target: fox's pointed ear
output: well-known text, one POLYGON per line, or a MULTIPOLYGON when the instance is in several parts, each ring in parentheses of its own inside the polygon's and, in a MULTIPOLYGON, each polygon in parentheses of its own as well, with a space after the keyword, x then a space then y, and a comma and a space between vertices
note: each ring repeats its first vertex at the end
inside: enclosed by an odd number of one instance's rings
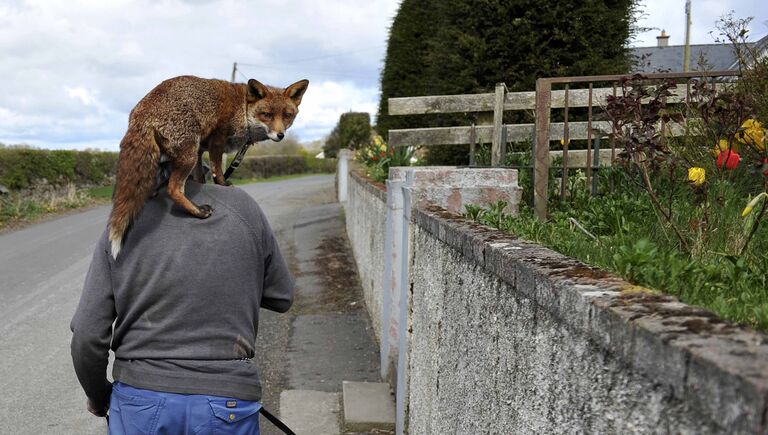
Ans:
POLYGON ((305 79, 297 82, 287 87, 284 92, 284 95, 292 99, 297 106, 301 103, 302 98, 308 86, 309 81, 305 79))
POLYGON ((257 80, 253 79, 249 79, 248 82, 248 97, 247 95, 248 102, 254 102, 264 98, 270 93, 267 87, 257 80))

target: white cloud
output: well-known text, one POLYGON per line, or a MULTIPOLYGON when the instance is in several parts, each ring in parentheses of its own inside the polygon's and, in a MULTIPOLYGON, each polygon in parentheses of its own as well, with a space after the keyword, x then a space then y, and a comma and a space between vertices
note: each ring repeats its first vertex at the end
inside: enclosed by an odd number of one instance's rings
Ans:
POLYGON ((377 108, 378 89, 374 87, 368 88, 360 88, 349 82, 341 82, 325 81, 310 85, 302 101, 300 108, 300 113, 296 120, 293 128, 309 131, 312 138, 325 136, 331 131, 338 121, 341 114, 349 111, 366 112, 374 114, 377 108))
POLYGON ((81 87, 66 87, 64 88, 68 95, 72 98, 80 100, 83 104, 87 106, 95 104, 95 99, 91 93, 85 87, 79 86, 81 87))

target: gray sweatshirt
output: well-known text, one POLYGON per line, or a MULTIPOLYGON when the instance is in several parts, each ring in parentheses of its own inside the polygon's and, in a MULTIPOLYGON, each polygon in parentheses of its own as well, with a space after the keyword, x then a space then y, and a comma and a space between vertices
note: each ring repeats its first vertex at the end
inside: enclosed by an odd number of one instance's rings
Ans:
POLYGON ((113 379, 139 388, 178 393, 215 395, 260 401, 261 388, 254 357, 260 307, 284 313, 292 305, 294 282, 264 214, 254 200, 241 189, 188 182, 185 194, 196 204, 211 204, 215 211, 210 218, 202 220, 190 215, 174 204, 165 191, 149 200, 125 237, 123 247, 116 261, 110 255, 106 231, 99 240, 85 282, 80 302, 71 324, 73 334, 71 349, 76 374, 89 399, 98 407, 106 406, 112 389, 106 375, 109 348, 115 353, 113 379))

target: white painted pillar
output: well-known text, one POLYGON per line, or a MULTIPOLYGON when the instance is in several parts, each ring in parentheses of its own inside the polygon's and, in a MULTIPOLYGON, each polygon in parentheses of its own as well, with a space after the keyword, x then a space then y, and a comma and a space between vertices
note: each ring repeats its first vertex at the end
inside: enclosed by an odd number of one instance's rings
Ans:
POLYGON ((348 149, 340 149, 337 154, 337 167, 338 189, 338 200, 341 204, 347 201, 348 187, 349 161, 353 155, 352 151, 348 149))
POLYGON ((402 180, 403 172, 401 168, 390 168, 389 178, 386 182, 387 186, 387 203, 386 226, 384 249, 384 274, 382 282, 383 296, 381 318, 380 363, 382 380, 386 380, 395 375, 390 373, 391 368, 396 365, 395 357, 398 344, 398 327, 401 280, 403 231, 403 207, 402 180))
POLYGON ((408 315, 409 309, 409 276, 411 232, 411 215, 414 199, 413 195, 414 183, 413 171, 409 171, 406 175, 406 180, 401 186, 401 195, 403 200, 401 238, 399 259, 399 285, 395 292, 398 296, 397 307, 397 351, 395 400, 396 410, 396 435, 404 435, 407 413, 409 367, 408 352, 409 345, 408 326, 409 319, 408 315))

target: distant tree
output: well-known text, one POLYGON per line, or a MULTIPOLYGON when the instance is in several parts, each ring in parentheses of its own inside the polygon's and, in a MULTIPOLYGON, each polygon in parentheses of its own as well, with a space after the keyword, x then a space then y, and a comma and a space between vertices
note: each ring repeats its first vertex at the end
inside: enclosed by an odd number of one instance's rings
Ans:
MULTIPOLYGON (((572 76, 628 72, 631 62, 627 42, 632 35, 637 0, 599 0, 566 2, 554 0, 454 0, 450 2, 432 1, 425 2, 404 0, 392 24, 382 77, 382 92, 377 121, 379 130, 445 125, 468 124, 473 119, 462 115, 434 118, 428 124, 420 120, 417 126, 409 116, 390 117, 386 111, 386 99, 394 96, 490 92, 497 82, 505 82, 510 90, 533 90, 538 77, 572 76), (413 65, 403 66, 403 54, 410 52, 413 65)), ((467 163, 467 146, 455 147, 431 147, 427 155, 427 162, 447 164, 467 163)))
POLYGON ((370 114, 362 112, 348 112, 341 115, 338 123, 327 139, 323 149, 326 156, 331 158, 336 156, 337 151, 341 148, 345 148, 356 149, 369 141, 371 132, 370 118, 370 114))
POLYGON ((335 158, 339 149, 342 147, 340 142, 338 124, 337 124, 331 132, 325 139, 325 141, 322 147, 324 154, 325 158, 335 158))

